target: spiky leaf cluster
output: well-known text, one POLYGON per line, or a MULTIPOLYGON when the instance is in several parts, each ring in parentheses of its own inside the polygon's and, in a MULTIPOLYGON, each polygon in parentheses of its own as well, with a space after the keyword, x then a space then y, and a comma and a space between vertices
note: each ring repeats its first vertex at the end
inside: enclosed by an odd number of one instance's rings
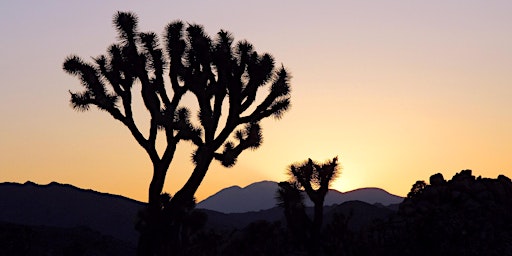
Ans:
POLYGON ((303 163, 299 164, 291 165, 288 170, 291 178, 291 182, 295 183, 308 194, 311 200, 313 201, 317 198, 323 198, 327 192, 330 184, 339 174, 338 158, 336 157, 324 163, 318 163, 310 159, 303 163))
POLYGON ((244 129, 237 130, 235 133, 235 138, 237 141, 236 147, 234 142, 229 141, 224 144, 224 148, 222 152, 215 155, 216 159, 220 161, 223 166, 228 167, 233 166, 236 162, 237 157, 241 154, 241 152, 247 149, 256 149, 261 145, 262 141, 262 135, 260 125, 256 123, 251 123, 246 125, 244 129))

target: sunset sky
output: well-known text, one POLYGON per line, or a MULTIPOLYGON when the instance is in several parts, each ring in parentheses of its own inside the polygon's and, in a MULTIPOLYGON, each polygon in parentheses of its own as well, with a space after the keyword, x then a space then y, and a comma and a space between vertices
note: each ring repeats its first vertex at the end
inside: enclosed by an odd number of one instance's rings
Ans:
MULTIPOLYGON (((494 178, 501 174, 512 176, 512 0, 484 0, 407 0, 269 1, 60 1, 21 1, 0 1, 0 182, 24 182, 28 180, 42 184, 55 181, 145 201, 152 172, 150 160, 125 127, 109 115, 94 108, 84 113, 74 111, 69 104, 69 91, 82 91, 79 80, 62 71, 62 62, 72 53, 88 60, 105 52, 108 46, 117 40, 111 19, 116 11, 133 11, 138 15, 140 31, 153 31, 161 35, 168 22, 178 19, 203 25, 211 36, 222 28, 231 32, 237 41, 247 39, 258 51, 271 53, 279 64, 283 64, 292 74, 292 107, 282 120, 267 119, 262 123, 264 142, 258 150, 243 152, 236 165, 228 169, 213 163, 196 196, 199 201, 227 186, 248 184, 263 180, 281 181, 286 179, 285 171, 288 165, 309 158, 320 161, 339 156, 343 172, 332 187, 343 192, 363 187, 378 187, 404 197, 416 180, 428 180, 429 175, 440 172, 448 179, 461 169, 472 169, 474 175, 494 178)), ((182 142, 167 177, 164 191, 172 193, 181 187, 193 168, 190 159, 192 146, 182 142)), ((140 122, 144 124, 144 108, 139 104, 140 122)))

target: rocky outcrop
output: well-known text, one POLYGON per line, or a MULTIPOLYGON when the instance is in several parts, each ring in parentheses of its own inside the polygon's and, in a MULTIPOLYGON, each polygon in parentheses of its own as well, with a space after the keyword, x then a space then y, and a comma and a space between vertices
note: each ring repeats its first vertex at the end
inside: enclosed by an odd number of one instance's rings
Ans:
POLYGON ((446 181, 440 173, 430 176, 430 185, 425 184, 423 188, 411 193, 400 206, 398 216, 404 227, 402 240, 406 240, 410 250, 420 252, 426 255, 512 255, 512 182, 508 177, 501 175, 494 179, 478 177, 473 176, 471 170, 464 170, 453 176, 451 180, 446 181))

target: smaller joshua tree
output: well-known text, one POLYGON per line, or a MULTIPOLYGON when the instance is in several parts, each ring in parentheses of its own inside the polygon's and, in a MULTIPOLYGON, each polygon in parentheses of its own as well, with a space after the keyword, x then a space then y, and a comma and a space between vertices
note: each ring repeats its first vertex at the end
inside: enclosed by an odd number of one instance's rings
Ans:
POLYGON ((283 208, 288 228, 294 241, 298 247, 305 245, 309 238, 311 227, 311 221, 306 214, 304 202, 304 195, 296 182, 285 181, 278 183, 278 188, 276 198, 278 202, 278 206, 283 208))
POLYGON ((314 214, 313 221, 308 223, 311 223, 310 234, 313 244, 312 248, 317 248, 319 243, 319 238, 320 232, 323 222, 323 204, 330 185, 338 176, 340 171, 338 164, 338 157, 321 164, 309 159, 306 162, 298 164, 292 164, 287 171, 290 176, 290 181, 279 183, 277 198, 281 207, 285 208, 285 214, 290 227, 297 222, 296 219, 300 216, 291 216, 295 213, 301 215, 304 212, 297 209, 304 206, 301 191, 305 192, 314 205, 314 214))

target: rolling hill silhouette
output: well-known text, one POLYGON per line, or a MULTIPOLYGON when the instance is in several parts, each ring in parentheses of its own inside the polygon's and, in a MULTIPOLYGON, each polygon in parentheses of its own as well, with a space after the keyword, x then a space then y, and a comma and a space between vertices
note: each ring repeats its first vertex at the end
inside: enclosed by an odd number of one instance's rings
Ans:
MULTIPOLYGON (((243 188, 236 186, 229 187, 221 190, 213 195, 198 203, 197 208, 207 209, 224 213, 240 213, 270 209, 276 206, 277 202, 275 198, 276 197, 277 183, 272 181, 261 181, 249 185, 243 188)), ((374 204, 378 203, 384 205, 398 204, 403 201, 403 198, 389 193, 384 190, 377 188, 362 188, 343 193, 333 189, 330 189, 325 199, 325 206, 340 204, 344 202, 358 200, 370 204, 374 204)), ((314 205, 306 197, 305 203, 308 207, 314 205)))

